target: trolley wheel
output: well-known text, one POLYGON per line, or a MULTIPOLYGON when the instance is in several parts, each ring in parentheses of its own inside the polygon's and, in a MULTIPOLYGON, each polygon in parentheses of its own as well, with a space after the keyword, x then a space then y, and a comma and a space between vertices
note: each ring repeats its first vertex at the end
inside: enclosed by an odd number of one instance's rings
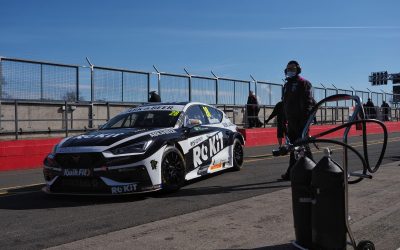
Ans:
POLYGON ((358 244, 356 249, 359 250, 375 250, 375 246, 374 246, 373 242, 366 240, 362 241, 361 240, 358 244))

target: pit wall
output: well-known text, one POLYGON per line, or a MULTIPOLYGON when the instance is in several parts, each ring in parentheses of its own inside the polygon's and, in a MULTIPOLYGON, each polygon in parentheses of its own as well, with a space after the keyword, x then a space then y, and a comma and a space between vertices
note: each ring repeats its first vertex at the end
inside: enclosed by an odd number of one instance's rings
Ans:
MULTIPOLYGON (((16 140, 0 141, 0 171, 11 170, 21 170, 26 169, 39 168, 43 166, 43 161, 47 154, 50 153, 55 144, 56 144, 63 138, 48 138, 44 139, 16 140)), ((264 146, 277 144, 276 132, 276 128, 269 128, 239 129, 246 141, 246 147, 264 146)), ((313 125, 310 129, 310 134, 313 135, 327 130, 338 125, 313 125)), ((400 132, 400 122, 386 122, 386 126, 389 133, 396 132, 400 132)), ((379 134, 383 132, 379 125, 372 124, 367 126, 367 134, 379 134)), ((336 132, 322 138, 342 138, 344 129, 336 132)), ((349 136, 358 136, 362 134, 362 131, 356 130, 354 126, 350 130, 349 136)))

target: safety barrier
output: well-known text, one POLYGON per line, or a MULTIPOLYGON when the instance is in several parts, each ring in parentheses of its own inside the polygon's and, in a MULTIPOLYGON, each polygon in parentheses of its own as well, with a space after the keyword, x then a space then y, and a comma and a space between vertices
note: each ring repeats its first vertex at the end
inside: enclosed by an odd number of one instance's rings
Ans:
MULTIPOLYGON (((246 141, 246 147, 262 146, 269 145, 278 144, 276 134, 276 128, 256 128, 252 129, 238 129, 243 135, 246 141)), ((314 125, 310 127, 310 135, 316 134, 329 129, 337 126, 335 125, 314 125)), ((385 122, 388 132, 400 132, 400 122, 385 122)), ((382 132, 382 129, 378 126, 374 124, 368 124, 367 127, 368 134, 378 134, 382 132)), ((336 138, 341 137, 344 131, 340 130, 323 137, 326 138, 336 138)), ((358 130, 353 126, 349 132, 349 136, 357 136, 362 134, 362 131, 358 130)))
MULTIPOLYGON (((126 109, 139 105, 141 103, 106 103, 72 102, 28 101, 7 100, 0 102, 1 117, 0 115, 0 140, 22 139, 35 138, 62 137, 82 133, 96 129, 101 125, 105 123, 111 118, 126 109)), ((347 121, 352 112, 351 107, 334 107, 326 106, 317 111, 316 121, 319 125, 334 124, 342 123, 347 121)), ((217 107, 225 112, 232 122, 242 128, 248 128, 249 126, 246 105, 217 105, 217 107)), ((399 108, 387 108, 388 115, 383 115, 382 108, 374 108, 374 112, 370 112, 371 108, 366 108, 366 114, 374 113, 374 117, 382 120, 399 121, 399 108)), ((259 113, 257 117, 263 123, 266 118, 271 114, 274 106, 268 105, 261 105, 259 113)), ((262 124, 263 128, 276 125, 273 120, 268 124, 262 124)))
MULTIPOLYGON (((38 168, 42 166, 43 160, 48 153, 50 153, 54 145, 59 142, 62 138, 53 138, 51 139, 42 139, 22 140, 2 141, 0 144, 0 171, 9 170, 13 170, 34 168, 38 168)), ((244 136, 246 140, 246 147, 273 145, 277 144, 276 132, 276 128, 257 128, 253 129, 238 129, 244 136)), ((315 134, 336 126, 332 125, 313 125, 311 128, 310 134, 315 134)), ((386 122, 385 124, 389 132, 400 132, 400 122, 386 122)), ((381 131, 377 125, 368 125, 368 134, 381 133, 381 131)), ((340 137, 342 135, 341 131, 337 131, 337 132, 330 134, 328 138, 340 137)), ((358 131, 352 128, 349 135, 354 136, 360 135, 362 131, 358 131)))

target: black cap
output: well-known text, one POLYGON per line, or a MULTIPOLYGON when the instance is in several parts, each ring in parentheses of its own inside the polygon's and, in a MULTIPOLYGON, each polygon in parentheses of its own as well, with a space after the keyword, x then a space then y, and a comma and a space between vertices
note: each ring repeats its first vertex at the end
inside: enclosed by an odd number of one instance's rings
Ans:
POLYGON ((297 61, 293 60, 292 60, 288 62, 288 66, 290 64, 294 64, 298 67, 299 67, 299 63, 297 61))

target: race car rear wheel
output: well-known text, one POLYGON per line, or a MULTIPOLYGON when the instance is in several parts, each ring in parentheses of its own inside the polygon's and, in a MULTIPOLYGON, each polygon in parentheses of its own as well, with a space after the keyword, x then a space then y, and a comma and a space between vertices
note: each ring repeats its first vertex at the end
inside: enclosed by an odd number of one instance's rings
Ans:
POLYGON ((179 189, 183 185, 185 181, 185 162, 183 157, 180 151, 174 147, 170 146, 166 148, 166 149, 163 155, 161 166, 162 176, 162 189, 167 192, 171 191, 175 191, 179 189))
POLYGON ((242 168, 243 162, 243 146, 239 140, 240 139, 234 139, 233 148, 233 155, 232 153, 233 159, 233 170, 238 171, 242 168))

